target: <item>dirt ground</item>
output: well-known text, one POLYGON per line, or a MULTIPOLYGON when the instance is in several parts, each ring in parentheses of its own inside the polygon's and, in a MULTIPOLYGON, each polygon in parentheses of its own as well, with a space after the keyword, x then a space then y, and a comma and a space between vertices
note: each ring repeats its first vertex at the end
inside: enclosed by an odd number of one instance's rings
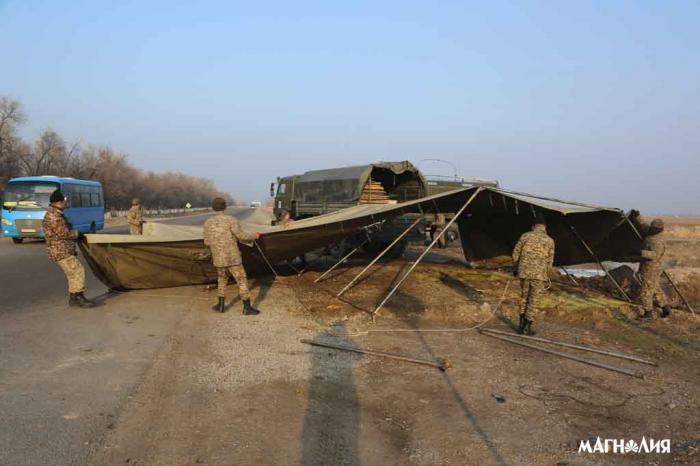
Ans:
POLYGON ((330 263, 317 262, 303 275, 253 280, 254 301, 263 312, 257 317, 242 317, 234 286, 228 289, 235 302, 224 316, 211 311, 215 292, 196 287, 140 292, 155 305, 166 300, 188 301, 190 308, 157 357, 117 421, 109 425, 105 443, 96 448, 90 464, 407 464, 430 465, 537 464, 697 464, 700 456, 698 320, 686 312, 676 311, 669 318, 642 325, 633 319, 637 311, 622 301, 563 282, 552 283, 536 326, 540 336, 624 352, 657 362, 656 367, 558 347, 549 347, 638 372, 643 378, 632 377, 518 346, 479 333, 475 326, 511 331, 517 311, 518 283, 502 272, 472 270, 439 251, 413 273, 372 323, 368 314, 408 264, 404 259, 378 265, 340 300, 333 296, 361 269, 362 261, 337 270, 325 282, 312 283, 330 263), (671 454, 578 454, 579 440, 599 437, 621 439, 672 439, 671 454), (384 358, 315 347, 299 342, 302 338, 430 360, 446 358, 453 366, 446 371, 384 358))

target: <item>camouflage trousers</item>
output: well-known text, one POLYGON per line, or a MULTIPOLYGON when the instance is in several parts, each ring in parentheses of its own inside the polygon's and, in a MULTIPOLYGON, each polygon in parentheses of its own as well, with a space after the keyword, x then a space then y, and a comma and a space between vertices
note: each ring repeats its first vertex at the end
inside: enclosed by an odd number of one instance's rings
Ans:
POLYGON ((67 278, 68 282, 68 287, 69 293, 79 293, 85 291, 85 272, 84 268, 76 256, 70 256, 57 262, 59 266, 63 271, 67 278))
POLYGON ((662 307, 667 304, 666 301, 664 292, 660 288, 657 280, 649 280, 642 276, 640 277, 641 285, 639 293, 639 300, 644 310, 653 311, 655 305, 659 307, 662 307))
POLYGON ((542 297, 545 291, 545 283, 543 280, 525 279, 521 279, 521 301, 520 314, 524 316, 526 319, 534 322, 542 297))
POLYGON ((233 276, 239 287, 239 294, 242 300, 250 299, 250 293, 247 282, 246 272, 241 264, 228 267, 217 267, 218 297, 225 297, 225 293, 227 286, 229 273, 233 276))
POLYGON ((129 230, 131 235, 142 235, 142 225, 134 225, 130 224, 129 226, 129 230))

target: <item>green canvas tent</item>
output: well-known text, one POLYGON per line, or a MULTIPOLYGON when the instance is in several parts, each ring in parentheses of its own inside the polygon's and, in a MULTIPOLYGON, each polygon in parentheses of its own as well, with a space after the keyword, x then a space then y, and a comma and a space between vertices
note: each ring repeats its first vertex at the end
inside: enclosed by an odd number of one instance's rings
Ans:
MULTIPOLYGON (((458 212, 471 199, 468 206, 457 219, 466 260, 474 260, 509 255, 520 234, 529 229, 536 213, 541 212, 548 221, 548 229, 556 244, 555 265, 566 265, 602 260, 623 261, 640 249, 641 243, 622 210, 551 199, 489 187, 475 187, 456 190, 397 204, 379 205, 365 204, 294 222, 287 226, 261 227, 262 236, 254 245, 241 247, 245 267, 251 275, 269 272, 270 266, 362 233, 369 226, 379 226, 396 217, 410 213, 458 212)), ((162 225, 148 235, 138 236, 98 234, 87 236, 80 246, 92 270, 108 287, 123 290, 179 286, 216 282, 216 276, 207 247, 203 244, 201 227, 170 227, 162 225)))

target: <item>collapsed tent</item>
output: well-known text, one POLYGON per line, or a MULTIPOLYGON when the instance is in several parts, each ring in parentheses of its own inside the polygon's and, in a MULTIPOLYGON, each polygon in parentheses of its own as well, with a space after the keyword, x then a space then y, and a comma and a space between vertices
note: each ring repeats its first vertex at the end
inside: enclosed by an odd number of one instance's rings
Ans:
MULTIPOLYGON (((398 204, 359 205, 327 214, 294 222, 288 225, 258 228, 262 237, 252 246, 241 246, 244 265, 250 275, 271 272, 275 264, 330 245, 362 233, 369 227, 380 227, 384 222, 406 214, 424 214, 440 212, 461 212, 457 219, 466 260, 486 259, 509 255, 519 236, 530 228, 534 216, 539 212, 547 218, 548 230, 556 245, 555 266, 607 260, 624 261, 640 249, 641 243, 622 210, 549 199, 487 187, 475 187, 452 191, 398 204)), ((201 227, 177 227, 155 224, 142 236, 96 234, 87 236, 80 246, 95 275, 108 287, 122 290, 167 287, 211 283, 217 280, 208 248, 203 244, 201 227)))

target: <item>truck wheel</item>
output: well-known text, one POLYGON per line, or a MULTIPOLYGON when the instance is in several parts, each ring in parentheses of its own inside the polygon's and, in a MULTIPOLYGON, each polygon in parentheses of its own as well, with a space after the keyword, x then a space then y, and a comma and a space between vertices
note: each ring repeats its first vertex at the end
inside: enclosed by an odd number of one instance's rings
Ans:
POLYGON ((23 238, 17 238, 13 237, 12 240, 14 244, 21 244, 23 242, 23 238))

